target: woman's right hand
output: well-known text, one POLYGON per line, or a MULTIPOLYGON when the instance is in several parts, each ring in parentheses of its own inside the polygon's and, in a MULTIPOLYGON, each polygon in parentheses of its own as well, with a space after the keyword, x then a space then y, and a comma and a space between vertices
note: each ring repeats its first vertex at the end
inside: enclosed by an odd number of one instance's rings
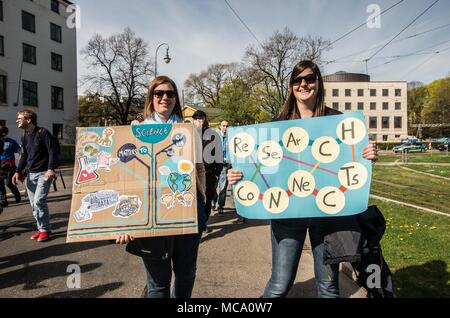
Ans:
POLYGON ((235 184, 243 178, 243 175, 241 171, 232 169, 229 169, 227 173, 227 178, 230 185, 234 185, 235 184))
POLYGON ((128 244, 129 242, 134 240, 134 237, 133 237, 128 234, 121 234, 117 237, 116 242, 116 244, 128 244))

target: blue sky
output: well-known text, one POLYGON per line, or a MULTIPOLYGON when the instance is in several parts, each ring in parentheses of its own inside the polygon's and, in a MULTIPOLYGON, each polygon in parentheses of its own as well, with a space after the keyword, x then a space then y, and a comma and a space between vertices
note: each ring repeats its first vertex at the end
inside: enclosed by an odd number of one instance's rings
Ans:
MULTIPOLYGON (((258 43, 242 24, 223 0, 75 0, 81 9, 81 27, 77 32, 78 52, 82 50, 95 32, 105 36, 120 32, 128 26, 147 42, 152 57, 158 44, 165 42, 170 45, 171 64, 164 64, 162 60, 165 50, 160 50, 158 56, 158 73, 172 76, 181 89, 189 74, 198 73, 214 63, 240 62, 247 47, 258 43)), ((367 20, 370 14, 366 11, 369 5, 376 4, 383 11, 400 0, 227 0, 261 42, 266 40, 276 31, 287 27, 298 36, 314 35, 333 41, 367 20)), ((439 27, 446 26, 437 30, 389 45, 369 62, 369 73, 373 80, 417 80, 427 83, 446 76, 450 71, 450 0, 441 0, 400 35, 396 40, 439 27), (391 60, 383 57, 411 54, 424 49, 421 53, 443 51, 438 54, 425 54, 399 59, 388 64, 383 64, 391 60)), ((400 4, 382 15, 380 28, 363 27, 333 45, 333 49, 325 53, 324 60, 328 61, 335 60, 340 63, 331 63, 324 66, 323 73, 330 74, 340 70, 365 73, 365 63, 360 62, 375 53, 376 47, 390 40, 436 0, 405 0, 400 4), (347 57, 347 55, 373 48, 374 50, 347 57)), ((86 67, 79 53, 78 72, 79 76, 86 74, 86 67)))

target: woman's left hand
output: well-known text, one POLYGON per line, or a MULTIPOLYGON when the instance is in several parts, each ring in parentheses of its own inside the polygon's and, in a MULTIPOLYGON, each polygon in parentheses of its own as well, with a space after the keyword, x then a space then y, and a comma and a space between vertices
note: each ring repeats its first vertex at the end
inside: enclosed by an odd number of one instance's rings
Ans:
POLYGON ((377 161, 378 159, 377 142, 375 141, 370 141, 368 146, 365 147, 363 153, 363 157, 368 160, 377 161))

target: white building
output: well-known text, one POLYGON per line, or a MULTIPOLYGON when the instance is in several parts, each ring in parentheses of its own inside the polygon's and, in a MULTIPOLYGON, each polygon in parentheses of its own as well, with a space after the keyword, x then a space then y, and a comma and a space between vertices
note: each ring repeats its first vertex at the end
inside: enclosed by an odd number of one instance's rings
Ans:
POLYGON ((77 122, 77 61, 76 28, 69 28, 67 21, 74 16, 72 12, 67 13, 67 6, 71 5, 71 1, 61 0, 1 0, 0 5, 0 124, 5 125, 9 128, 11 137, 19 141, 23 132, 18 129, 15 122, 17 112, 24 109, 30 109, 38 114, 38 125, 46 128, 55 135, 59 137, 62 143, 67 143, 73 141, 73 132, 77 122))
POLYGON ((325 102, 327 106, 343 112, 362 111, 366 118, 366 123, 370 133, 378 141, 399 141, 407 136, 407 83, 402 81, 390 81, 370 82, 370 75, 362 74, 338 72, 324 77, 325 95, 325 102))

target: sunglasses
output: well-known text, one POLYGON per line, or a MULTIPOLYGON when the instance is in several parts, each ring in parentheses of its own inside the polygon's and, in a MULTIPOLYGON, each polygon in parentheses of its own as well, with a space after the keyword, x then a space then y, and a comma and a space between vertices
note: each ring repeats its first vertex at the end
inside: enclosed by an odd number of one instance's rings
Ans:
POLYGON ((296 85, 300 85, 304 79, 307 84, 313 84, 318 80, 318 76, 314 74, 309 74, 311 75, 301 76, 297 76, 292 82, 292 84, 296 85))
POLYGON ((155 90, 153 93, 153 95, 158 97, 159 98, 163 98, 164 94, 165 95, 170 99, 175 97, 175 91, 171 90, 163 91, 165 90, 155 90))

